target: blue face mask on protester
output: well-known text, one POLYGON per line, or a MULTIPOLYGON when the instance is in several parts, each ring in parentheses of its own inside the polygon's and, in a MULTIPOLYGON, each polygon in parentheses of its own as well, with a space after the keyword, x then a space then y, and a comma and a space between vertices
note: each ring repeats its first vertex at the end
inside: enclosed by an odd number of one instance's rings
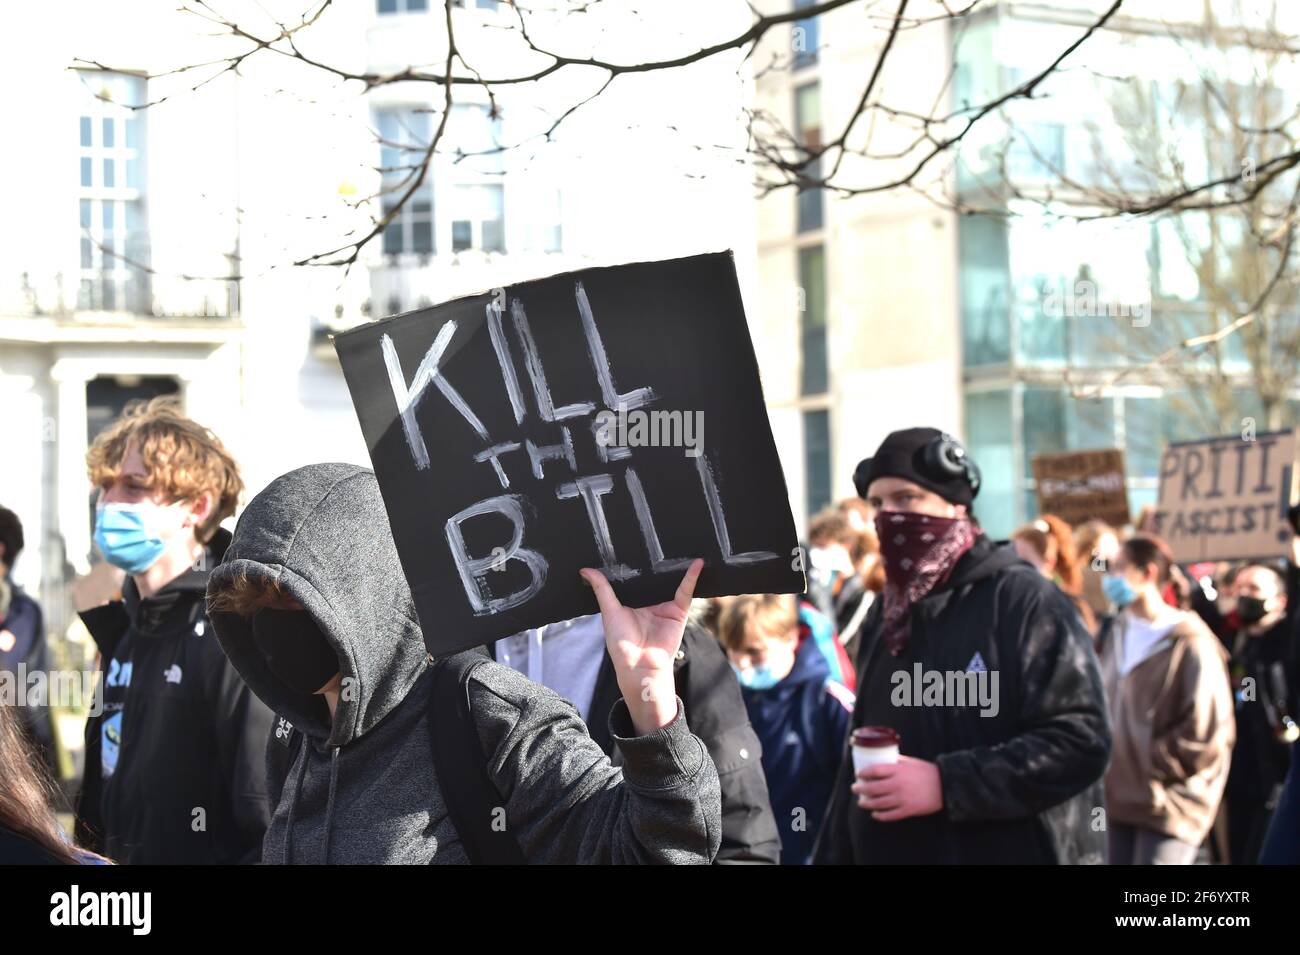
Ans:
POLYGON ((1122 608, 1136 600, 1137 592, 1125 577, 1115 574, 1105 575, 1102 581, 1103 592, 1108 599, 1117 606, 1122 608))
POLYGON ((766 664, 758 667, 742 669, 732 664, 732 668, 742 686, 752 690, 765 690, 773 687, 780 682, 780 678, 776 676, 766 664))
POLYGON ((133 504, 105 504, 98 508, 94 540, 105 559, 111 564, 131 574, 141 573, 153 565, 165 550, 165 542, 150 531, 148 518, 157 506, 149 502, 133 504))

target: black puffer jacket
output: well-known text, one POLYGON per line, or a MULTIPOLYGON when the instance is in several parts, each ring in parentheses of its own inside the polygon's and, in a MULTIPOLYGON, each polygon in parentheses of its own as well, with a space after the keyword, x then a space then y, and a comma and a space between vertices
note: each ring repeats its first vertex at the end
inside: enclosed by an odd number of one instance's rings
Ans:
POLYGON ((959 562, 947 584, 912 607, 910 637, 899 657, 891 656, 880 639, 881 604, 872 607, 862 629, 854 726, 885 724, 901 734, 901 754, 938 763, 945 807, 937 814, 881 823, 859 807, 850 787, 854 771, 847 746, 814 857, 816 863, 1103 863, 1105 836, 1101 779, 1109 758, 1111 739, 1099 670, 1090 639, 1067 597, 1011 551, 982 537, 959 562), (997 677, 996 709, 978 705, 894 705, 914 699, 908 691, 918 662, 923 670, 960 674, 985 668, 997 677))

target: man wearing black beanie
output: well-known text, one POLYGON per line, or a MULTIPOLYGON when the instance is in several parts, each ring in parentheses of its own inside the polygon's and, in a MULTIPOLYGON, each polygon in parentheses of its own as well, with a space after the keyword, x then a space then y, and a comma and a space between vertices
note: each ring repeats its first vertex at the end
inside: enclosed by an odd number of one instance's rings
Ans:
POLYGON ((980 470, 953 437, 928 427, 893 432, 854 472, 855 487, 877 509, 876 524, 886 575, 886 588, 862 625, 857 669, 858 691, 852 726, 873 728, 848 741, 814 857, 816 863, 1103 863, 1106 825, 1100 783, 1112 746, 1100 674, 1091 641, 1065 596, 1006 546, 989 541, 970 512, 981 483, 980 470), (897 742, 897 760, 880 741, 897 742))

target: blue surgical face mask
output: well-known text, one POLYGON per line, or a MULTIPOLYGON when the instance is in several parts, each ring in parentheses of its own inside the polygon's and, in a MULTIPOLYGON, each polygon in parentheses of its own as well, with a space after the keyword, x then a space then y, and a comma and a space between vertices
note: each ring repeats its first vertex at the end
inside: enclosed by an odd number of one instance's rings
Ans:
POLYGON ((1133 602, 1137 596, 1137 592, 1124 576, 1115 574, 1109 574, 1102 578, 1103 591, 1106 597, 1117 606, 1122 608, 1133 602))
POLYGON ((766 664, 756 667, 742 669, 732 664, 732 668, 742 686, 752 690, 765 690, 773 687, 780 682, 780 678, 776 676, 766 664))
POLYGON ((151 519, 158 505, 149 502, 129 504, 103 504, 98 509, 94 540, 105 559, 111 564, 131 574, 142 573, 155 563, 165 550, 165 542, 153 531, 158 522, 151 519))

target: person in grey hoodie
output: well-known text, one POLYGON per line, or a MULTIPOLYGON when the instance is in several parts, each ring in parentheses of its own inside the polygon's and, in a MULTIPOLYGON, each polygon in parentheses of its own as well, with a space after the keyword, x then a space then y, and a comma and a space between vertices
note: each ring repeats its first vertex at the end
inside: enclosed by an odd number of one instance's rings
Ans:
MULTIPOLYGON (((253 692, 281 718, 267 751, 275 809, 262 847, 264 863, 464 863, 470 861, 451 820, 434 767, 429 712, 433 667, 388 525, 377 481, 369 470, 342 463, 303 467, 276 479, 247 505, 223 561, 211 574, 208 594, 213 623, 221 646, 253 692), (302 733, 303 743, 285 760, 276 748, 293 738, 292 727, 302 733)), ((485 660, 469 677, 470 709, 501 809, 525 859, 533 863, 709 863, 719 850, 721 828, 719 776, 704 744, 689 731, 673 682, 673 663, 702 561, 693 563, 673 601, 636 611, 622 606, 599 571, 581 572, 597 594, 622 694, 607 718, 623 762, 617 768, 591 738, 572 704, 506 666, 485 660)))

